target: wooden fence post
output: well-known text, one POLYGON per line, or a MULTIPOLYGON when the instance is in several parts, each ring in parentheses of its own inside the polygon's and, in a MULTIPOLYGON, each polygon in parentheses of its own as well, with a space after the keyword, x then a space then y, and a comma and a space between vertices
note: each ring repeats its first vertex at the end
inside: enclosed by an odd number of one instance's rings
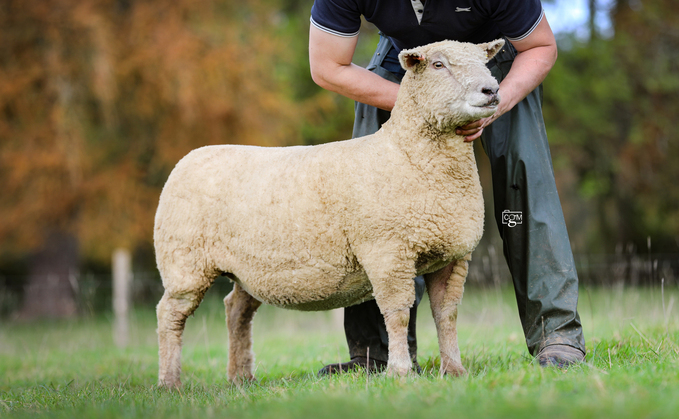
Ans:
POLYGON ((126 347, 129 341, 129 328, 128 315, 130 304, 130 288, 132 276, 131 263, 131 256, 129 250, 119 248, 114 251, 112 256, 113 296, 114 324, 114 341, 117 347, 123 348, 126 347))

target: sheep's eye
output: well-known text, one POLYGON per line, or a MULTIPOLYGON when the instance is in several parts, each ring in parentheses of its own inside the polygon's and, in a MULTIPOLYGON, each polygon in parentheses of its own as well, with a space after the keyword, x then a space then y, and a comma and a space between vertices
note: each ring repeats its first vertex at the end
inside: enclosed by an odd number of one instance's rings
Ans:
POLYGON ((437 61, 433 63, 434 68, 435 68, 439 69, 444 68, 444 64, 440 61, 437 61))

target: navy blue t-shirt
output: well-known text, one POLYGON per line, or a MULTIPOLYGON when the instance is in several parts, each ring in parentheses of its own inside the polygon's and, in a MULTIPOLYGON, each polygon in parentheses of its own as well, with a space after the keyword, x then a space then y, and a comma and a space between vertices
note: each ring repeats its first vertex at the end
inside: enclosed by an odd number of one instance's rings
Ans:
POLYGON ((425 0, 356 0, 316 0, 311 11, 311 24, 322 30, 340 36, 357 36, 361 23, 361 15, 369 22, 373 23, 382 33, 389 37, 398 51, 444 40, 451 40, 476 43, 488 42, 504 36, 511 40, 519 40, 529 35, 541 20, 544 14, 540 0, 425 0))

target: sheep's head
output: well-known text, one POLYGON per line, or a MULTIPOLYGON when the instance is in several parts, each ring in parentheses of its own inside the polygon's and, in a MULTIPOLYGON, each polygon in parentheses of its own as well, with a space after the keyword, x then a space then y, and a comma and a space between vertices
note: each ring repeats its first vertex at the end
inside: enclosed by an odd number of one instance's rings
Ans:
POLYGON ((408 100, 413 100, 416 107, 427 122, 442 131, 448 131, 469 122, 490 116, 495 112, 500 99, 498 93, 498 83, 485 65, 504 45, 504 40, 500 39, 495 41, 483 44, 474 44, 451 41, 443 41, 404 51, 399 54, 400 63, 407 72, 401 87, 408 100))

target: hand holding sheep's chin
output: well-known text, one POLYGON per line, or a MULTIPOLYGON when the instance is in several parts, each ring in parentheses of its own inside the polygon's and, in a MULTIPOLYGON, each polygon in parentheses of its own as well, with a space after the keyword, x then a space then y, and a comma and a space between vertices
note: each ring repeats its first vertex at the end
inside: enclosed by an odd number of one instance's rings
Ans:
MULTIPOLYGON (((495 112, 491 116, 474 121, 467 124, 456 129, 455 133, 466 137, 464 142, 471 142, 481 137, 484 128, 488 126, 494 121, 499 118, 502 114, 506 113, 509 109, 506 109, 506 104, 510 101, 505 101, 501 98, 500 101, 495 112)), ((498 95, 503 98, 502 94, 498 95)))
POLYGON ((459 135, 465 136, 465 142, 470 142, 480 138, 484 128, 491 124, 494 120, 498 118, 499 116, 498 112, 497 112, 489 117, 474 121, 466 125, 457 128, 455 132, 459 135))

